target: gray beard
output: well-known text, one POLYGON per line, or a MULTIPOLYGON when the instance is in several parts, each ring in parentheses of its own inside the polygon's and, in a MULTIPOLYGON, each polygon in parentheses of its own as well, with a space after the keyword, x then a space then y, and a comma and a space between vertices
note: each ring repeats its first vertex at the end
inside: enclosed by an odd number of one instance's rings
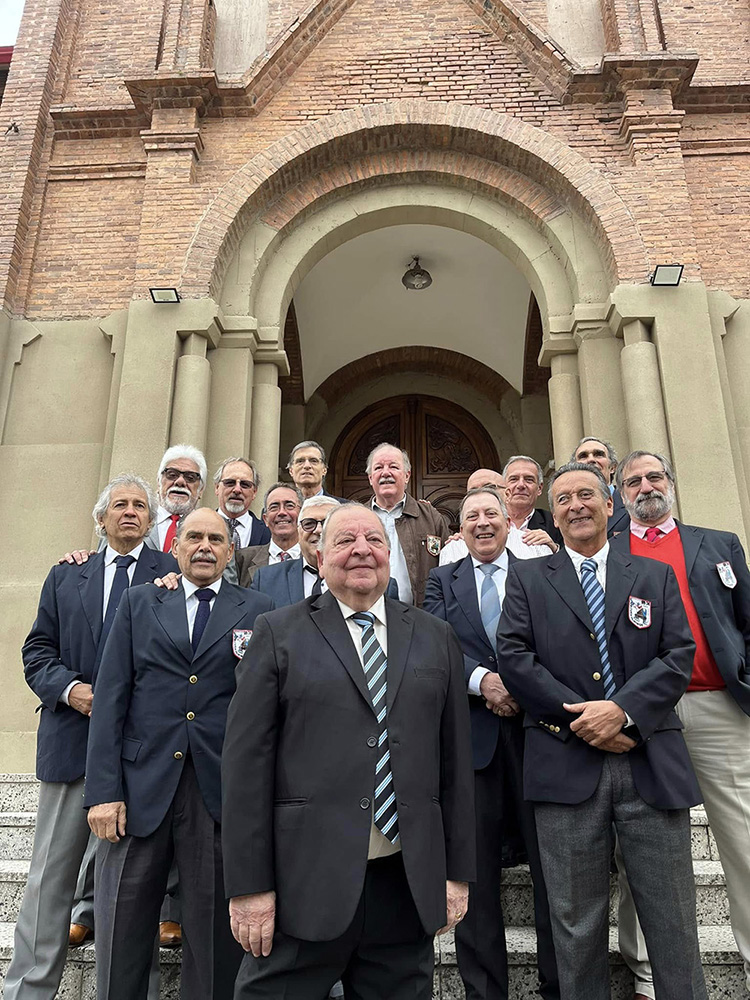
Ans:
POLYGON ((233 519, 244 514, 246 509, 243 501, 225 501, 225 507, 228 513, 232 515, 233 519), (234 507, 238 508, 235 510, 231 509, 234 507))
POLYGON ((663 494, 656 491, 648 495, 640 494, 632 502, 625 502, 625 507, 631 516, 644 523, 652 523, 656 524, 665 519, 669 514, 674 502, 674 493, 671 488, 667 494, 663 494))
POLYGON ((182 500, 176 500, 166 497, 161 501, 163 507, 171 514, 175 514, 183 516, 192 511, 196 503, 196 499, 190 496, 182 500))

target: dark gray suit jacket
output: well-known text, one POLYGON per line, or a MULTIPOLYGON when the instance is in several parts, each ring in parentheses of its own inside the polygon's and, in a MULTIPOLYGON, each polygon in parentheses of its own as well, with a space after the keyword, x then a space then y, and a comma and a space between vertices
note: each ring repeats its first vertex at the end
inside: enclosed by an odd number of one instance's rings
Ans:
MULTIPOLYGON (((238 687, 229 712, 223 760, 223 846, 226 893, 228 897, 275 889, 277 929, 308 941, 330 940, 342 934, 352 921, 364 884, 372 818, 378 725, 354 642, 331 592, 259 617, 244 661, 238 671, 238 687)), ((385 599, 388 632, 387 715, 392 768, 399 812, 400 840, 407 879, 425 931, 431 934, 445 922, 445 878, 473 881, 475 874, 475 836, 469 720, 463 677, 463 659, 455 636, 448 625, 416 608, 385 599)))
MULTIPOLYGON (((304 561, 301 557, 294 560, 289 560, 270 566, 260 566, 254 574, 249 588, 264 593, 273 598, 275 609, 304 600, 304 561)), ((396 580, 391 577, 385 596, 398 601, 398 586, 396 580)))

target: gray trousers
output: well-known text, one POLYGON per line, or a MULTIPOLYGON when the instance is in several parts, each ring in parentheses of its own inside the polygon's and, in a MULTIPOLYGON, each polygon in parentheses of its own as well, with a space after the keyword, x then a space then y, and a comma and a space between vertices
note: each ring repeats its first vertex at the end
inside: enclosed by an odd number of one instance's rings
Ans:
POLYGON ((29 877, 16 924, 13 955, 5 978, 4 991, 5 1000, 53 1000, 57 992, 67 956, 70 916, 79 869, 89 838, 89 829, 83 803, 83 778, 71 783, 41 783, 34 841, 29 877))
POLYGON ((592 797, 578 805, 535 803, 538 840, 548 892, 559 975, 561 1000, 610 1000, 608 937, 610 863, 614 823, 652 964, 656 994, 659 1000, 707 1000, 698 943, 688 810, 659 810, 648 805, 636 792, 627 755, 606 754, 599 786, 592 797))

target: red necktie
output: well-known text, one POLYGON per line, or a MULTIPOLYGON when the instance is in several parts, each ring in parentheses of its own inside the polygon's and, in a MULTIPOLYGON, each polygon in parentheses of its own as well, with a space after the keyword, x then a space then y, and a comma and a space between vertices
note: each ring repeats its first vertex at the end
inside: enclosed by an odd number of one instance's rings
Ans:
POLYGON ((645 533, 645 538, 649 543, 653 543, 658 540, 662 533, 661 529, 658 527, 648 527, 645 533))
POLYGON ((176 534, 177 526, 181 516, 177 514, 172 514, 170 517, 170 524, 167 531, 163 547, 163 552, 168 554, 171 550, 172 542, 176 534))

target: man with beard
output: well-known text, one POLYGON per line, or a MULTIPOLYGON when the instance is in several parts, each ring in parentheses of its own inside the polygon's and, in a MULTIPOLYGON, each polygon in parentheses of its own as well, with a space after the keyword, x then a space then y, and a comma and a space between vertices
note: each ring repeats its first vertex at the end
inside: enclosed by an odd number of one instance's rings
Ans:
POLYGON ((505 499, 510 521, 508 547, 518 559, 529 559, 549 555, 558 551, 562 538, 549 511, 534 506, 543 491, 543 470, 537 461, 527 455, 515 455, 507 460, 503 473, 506 491, 505 499))
POLYGON ((267 544, 251 546, 240 549, 235 555, 235 560, 239 584, 244 587, 249 587, 257 570, 263 566, 272 566, 286 561, 295 560, 300 557, 297 522, 303 499, 301 492, 293 485, 279 482, 271 486, 264 496, 263 520, 270 531, 271 539, 267 544))
POLYGON ((232 548, 225 520, 216 512, 201 508, 181 520, 172 548, 183 577, 176 591, 151 586, 132 588, 123 596, 103 654, 95 691, 96 707, 91 724, 84 800, 90 828, 104 843, 97 854, 95 911, 97 930, 97 995, 100 1000, 141 1000, 145 998, 159 912, 172 859, 176 860, 181 886, 183 935, 182 1000, 231 1000, 241 951, 232 938, 223 887, 220 820, 221 802, 220 764, 228 704, 235 689, 235 668, 244 653, 258 614, 274 607, 270 598, 228 584, 221 578, 232 548))
POLYGON ((228 522, 236 549, 252 545, 262 545, 270 541, 270 531, 261 519, 257 518, 250 509, 261 483, 255 462, 239 457, 231 457, 224 460, 214 475, 215 492, 218 500, 219 512, 228 522))
POLYGON ((199 450, 190 445, 180 444, 171 447, 166 451, 159 465, 158 480, 158 495, 159 505, 154 526, 147 540, 147 544, 164 552, 169 552, 180 520, 197 506, 207 482, 207 468, 205 458, 199 450))
POLYGON ((601 439, 593 437, 583 437, 569 460, 593 465, 599 468, 608 483, 613 502, 613 512, 608 521, 608 538, 627 529, 629 522, 629 516, 625 508, 619 492, 614 486, 614 478, 618 462, 614 449, 610 443, 601 439))
MULTIPOLYGON (((612 540, 613 551, 628 552, 669 564, 675 572, 696 647, 690 684, 675 708, 684 726, 683 733, 703 795, 706 812, 725 873, 731 924, 744 965, 750 990, 750 761, 750 577, 742 545, 734 533, 682 524, 672 514, 675 497, 674 473, 668 459, 658 454, 635 450, 622 461, 617 471, 617 483, 631 519, 630 529, 612 540)), ((640 982, 647 985, 638 987, 645 997, 653 996, 644 955, 633 948, 635 915, 632 904, 620 912, 621 950, 640 982)))

